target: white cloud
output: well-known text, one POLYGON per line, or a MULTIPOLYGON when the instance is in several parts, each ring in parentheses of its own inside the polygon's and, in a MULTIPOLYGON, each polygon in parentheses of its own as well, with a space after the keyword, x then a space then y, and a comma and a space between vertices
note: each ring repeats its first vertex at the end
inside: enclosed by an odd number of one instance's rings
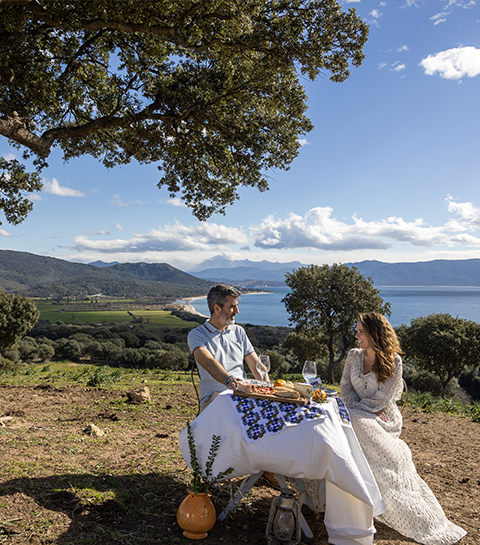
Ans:
POLYGON ((457 80, 465 76, 470 77, 474 77, 480 74, 480 49, 471 46, 451 49, 428 56, 419 63, 424 69, 426 75, 434 75, 437 71, 441 77, 445 79, 457 80))
POLYGON ((108 227, 105 227, 101 230, 93 230, 87 231, 87 234, 90 235, 109 235, 110 233, 107 228, 108 227))
POLYGON ((445 12, 441 12, 437 14, 431 17, 430 16, 430 20, 434 21, 434 26, 447 21, 446 20, 448 14, 445 12))
POLYGON ((406 67, 407 66, 399 61, 396 61, 389 70, 398 72, 404 70, 406 67))
POLYGON ((186 205, 180 198, 176 197, 167 201, 166 202, 166 203, 172 206, 179 207, 186 207, 186 205))
POLYGON ((41 196, 37 193, 31 193, 26 196, 29 200, 33 202, 36 201, 41 201, 43 200, 41 196))
MULTIPOLYGON (((248 247, 251 254, 261 255, 268 249, 270 255, 276 252, 298 251, 302 249, 327 251, 331 255, 348 251, 350 255, 369 249, 369 255, 379 255, 389 249, 388 256, 399 245, 412 247, 424 252, 459 251, 467 247, 480 251, 480 237, 475 234, 480 228, 480 209, 469 202, 457 202, 449 194, 444 202, 448 212, 454 216, 441 226, 427 225, 421 217, 410 221, 394 216, 367 221, 355 213, 349 221, 336 218, 331 207, 313 207, 304 216, 292 213, 283 218, 271 215, 262 220, 260 224, 251 226, 249 235, 241 228, 228 227, 217 223, 203 222, 187 225, 178 222, 152 229, 147 232, 119 235, 114 238, 100 231, 93 231, 89 234, 76 236, 74 250, 77 256, 91 255, 91 260, 100 259, 104 256, 121 261, 163 261, 174 260, 178 262, 195 261, 195 257, 201 255, 203 260, 210 253, 220 251, 224 254, 248 247)), ((117 223, 117 231, 123 229, 117 223)))
POLYGON ((311 143, 306 139, 299 138, 298 140, 300 145, 301 146, 310 145, 311 143))
POLYGON ((369 15, 376 19, 380 18, 382 15, 382 14, 379 10, 375 9, 374 9, 370 11, 369 15))
POLYGON ((122 225, 118 223, 116 223, 115 226, 116 230, 122 232, 124 231, 124 229, 122 225))
POLYGON ((454 203, 449 195, 448 211, 461 215, 460 220, 450 220, 446 225, 435 227, 425 224, 421 218, 409 222, 397 216, 368 222, 354 215, 350 224, 332 217, 333 210, 328 207, 318 207, 310 209, 304 217, 292 213, 286 219, 279 219, 270 215, 257 227, 251 228, 256 247, 266 249, 286 249, 307 248, 334 251, 350 251, 364 249, 386 249, 391 247, 393 242, 407 243, 419 247, 425 247, 467 245, 480 248, 480 238, 465 232, 480 228, 480 209, 475 208, 471 203, 454 203))
POLYGON ((76 235, 75 240, 75 250, 80 251, 98 251, 104 253, 122 252, 131 253, 168 252, 181 252, 206 251, 222 245, 241 244, 246 244, 250 241, 242 229, 228 227, 212 223, 204 223, 194 226, 186 226, 178 222, 173 225, 169 225, 156 229, 152 229, 146 233, 135 234, 129 239, 99 240, 93 240, 83 235, 76 235))
POLYGON ((14 235, 8 232, 3 229, 0 229, 0 236, 7 237, 13 237, 14 235))
POLYGON ((480 228, 480 209, 476 207, 470 202, 460 203, 454 202, 452 196, 450 194, 446 199, 448 204, 447 208, 449 212, 455 212, 460 216, 460 220, 451 220, 448 224, 449 230, 475 230, 480 228))
POLYGON ((85 195, 83 192, 73 189, 66 187, 60 185, 57 179, 53 178, 51 182, 45 182, 43 186, 43 191, 55 195, 65 197, 84 197, 85 195))
POLYGON ((409 49, 407 45, 404 45, 400 47, 397 49, 397 53, 398 52, 408 51, 409 49))
POLYGON ((135 200, 131 200, 126 202, 122 201, 122 200, 119 194, 115 194, 111 202, 111 204, 116 204, 121 207, 126 207, 131 205, 129 204, 143 205, 148 203, 144 202, 143 202, 137 199, 135 200))

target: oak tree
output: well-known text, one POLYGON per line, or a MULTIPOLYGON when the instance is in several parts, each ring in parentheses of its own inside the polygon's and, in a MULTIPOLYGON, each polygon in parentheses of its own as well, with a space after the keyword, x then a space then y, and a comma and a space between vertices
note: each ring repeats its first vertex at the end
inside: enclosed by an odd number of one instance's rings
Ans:
POLYGON ((16 342, 32 329, 39 317, 39 312, 35 304, 30 298, 20 295, 6 294, 0 290, 0 351, 14 346, 16 342))
POLYGON ((0 205, 10 223, 22 222, 32 206, 25 193, 41 189, 40 174, 54 148, 60 148, 64 161, 87 154, 101 160, 106 167, 129 164, 133 159, 141 164, 156 163, 161 172, 158 187, 166 186, 171 196, 179 196, 201 221, 236 201, 240 185, 268 190, 267 171, 287 168, 299 152, 299 137, 313 128, 306 114, 306 95, 300 80, 326 74, 335 82, 343 82, 349 75, 349 67, 361 65, 368 27, 352 9, 344 12, 335 0, 225 0, 71 0, 0 0, 0 133, 23 152, 23 163, 4 157, 0 165, 0 205), (27 173, 24 164, 32 165, 27 173))
POLYGON ((296 326, 294 333, 287 341, 288 348, 300 356, 305 355, 305 346, 313 350, 309 353, 311 359, 321 358, 326 350, 328 360, 328 380, 334 384, 334 371, 336 366, 343 361, 349 350, 356 345, 355 326, 361 312, 380 312, 390 317, 390 304, 383 301, 379 294, 380 290, 374 288, 372 279, 362 275, 356 267, 342 264, 334 264, 330 266, 310 265, 286 274, 286 284, 292 290, 282 299, 290 316, 289 321, 296 326), (306 346, 303 340, 306 337, 310 338, 306 346))
POLYGON ((409 327, 403 323, 397 331, 405 356, 421 367, 437 376, 440 381, 442 398, 446 396, 449 383, 454 377, 458 378, 467 366, 474 367, 480 366, 480 325, 472 321, 454 317, 449 314, 433 314, 412 319, 409 327))

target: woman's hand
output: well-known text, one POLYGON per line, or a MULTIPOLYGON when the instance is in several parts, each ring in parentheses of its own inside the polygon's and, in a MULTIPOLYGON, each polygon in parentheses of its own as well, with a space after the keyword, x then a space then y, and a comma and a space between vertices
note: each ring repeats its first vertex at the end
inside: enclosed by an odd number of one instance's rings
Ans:
POLYGON ((374 414, 378 417, 383 421, 386 422, 388 422, 388 420, 384 412, 382 411, 380 411, 374 414))

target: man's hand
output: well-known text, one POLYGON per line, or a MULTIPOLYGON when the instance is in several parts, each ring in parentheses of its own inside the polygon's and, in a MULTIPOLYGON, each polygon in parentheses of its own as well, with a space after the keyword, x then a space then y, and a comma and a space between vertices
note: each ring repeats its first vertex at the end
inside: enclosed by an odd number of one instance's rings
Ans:
POLYGON ((227 383, 226 381, 226 384, 227 388, 233 390, 237 389, 237 379, 233 377, 232 378, 231 377, 227 383))

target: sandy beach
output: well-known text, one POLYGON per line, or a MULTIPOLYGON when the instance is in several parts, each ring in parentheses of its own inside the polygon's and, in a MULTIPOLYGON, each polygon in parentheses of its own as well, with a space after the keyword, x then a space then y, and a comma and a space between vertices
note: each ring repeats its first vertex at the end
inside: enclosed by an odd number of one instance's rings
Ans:
POLYGON ((180 306, 185 310, 191 313, 192 314, 208 318, 208 316, 197 311, 191 304, 192 301, 205 298, 205 296, 200 296, 198 297, 182 298, 183 303, 176 303, 180 306))

